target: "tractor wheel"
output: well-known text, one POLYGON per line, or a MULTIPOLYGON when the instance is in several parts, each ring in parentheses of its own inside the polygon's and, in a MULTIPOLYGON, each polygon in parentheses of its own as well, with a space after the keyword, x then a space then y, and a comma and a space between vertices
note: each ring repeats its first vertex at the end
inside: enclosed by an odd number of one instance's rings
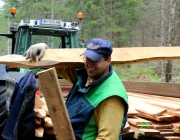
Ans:
POLYGON ((0 139, 3 140, 2 136, 1 135, 7 119, 7 114, 8 112, 6 104, 6 85, 5 84, 1 84, 3 82, 0 82, 0 135, 0 139))

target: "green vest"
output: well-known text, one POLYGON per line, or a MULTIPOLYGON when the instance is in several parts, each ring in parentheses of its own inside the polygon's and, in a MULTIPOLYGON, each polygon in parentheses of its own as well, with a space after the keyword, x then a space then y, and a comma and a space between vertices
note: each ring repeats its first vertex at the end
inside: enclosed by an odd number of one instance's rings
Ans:
MULTIPOLYGON (((104 82, 97 86, 95 86, 92 88, 85 94, 84 95, 89 102, 96 108, 100 102, 104 100, 109 97, 114 96, 118 96, 122 98, 125 102, 125 113, 123 121, 122 126, 120 126, 120 130, 121 129, 124 127, 126 120, 126 116, 128 109, 128 99, 125 88, 124 87, 120 79, 117 74, 113 71, 112 75, 105 80, 104 82)), ((88 140, 95 140, 98 134, 98 131, 94 117, 92 116, 90 121, 87 125, 85 129, 85 130, 84 134, 87 134, 85 135, 83 135, 83 139, 88 140), (93 134, 92 133, 92 132, 97 132, 93 134), (97 129, 96 130, 96 131, 93 130, 97 129), (93 135, 94 137, 91 136, 93 135)))

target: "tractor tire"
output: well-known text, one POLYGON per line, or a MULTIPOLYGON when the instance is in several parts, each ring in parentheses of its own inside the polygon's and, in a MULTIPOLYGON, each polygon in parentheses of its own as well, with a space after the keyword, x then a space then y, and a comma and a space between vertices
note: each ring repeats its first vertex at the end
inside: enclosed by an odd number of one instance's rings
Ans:
POLYGON ((4 140, 3 139, 1 135, 7 119, 8 109, 7 111, 6 100, 6 87, 5 82, 0 81, 0 140, 4 140))

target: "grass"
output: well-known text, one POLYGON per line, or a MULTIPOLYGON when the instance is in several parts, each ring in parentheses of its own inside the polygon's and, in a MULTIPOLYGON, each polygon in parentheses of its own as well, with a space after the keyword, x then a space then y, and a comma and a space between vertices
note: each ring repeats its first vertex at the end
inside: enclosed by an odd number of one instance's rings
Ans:
POLYGON ((163 82, 163 80, 159 75, 157 71, 158 67, 158 64, 156 63, 151 63, 151 64, 148 62, 144 63, 132 64, 128 65, 118 66, 113 67, 115 71, 116 71, 118 75, 121 79, 123 81, 131 81, 148 82, 163 82))

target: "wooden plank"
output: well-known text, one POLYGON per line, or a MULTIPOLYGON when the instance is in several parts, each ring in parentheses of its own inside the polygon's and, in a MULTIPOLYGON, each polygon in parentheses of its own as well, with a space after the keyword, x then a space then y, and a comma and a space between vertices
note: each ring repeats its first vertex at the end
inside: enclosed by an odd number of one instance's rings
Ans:
POLYGON ((129 123, 130 125, 140 129, 154 129, 153 125, 146 125, 142 126, 144 125, 139 125, 139 126, 129 123))
MULTIPOLYGON (((154 95, 152 94, 154 93, 150 94, 143 93, 131 92, 127 92, 131 94, 132 93, 133 93, 134 96, 139 97, 147 98, 156 100, 169 102, 172 103, 180 104, 180 98, 174 97, 170 97, 163 95, 154 95)), ((171 85, 174 85, 179 86, 179 84, 175 83, 170 83, 170 85, 167 84, 166 86, 169 86, 171 89, 171 85)), ((159 91, 157 90, 161 90, 161 88, 157 88, 156 90, 159 91)), ((162 83, 158 83, 154 82, 154 84, 160 84, 162 83)), ((150 84, 153 82, 149 82, 150 84)), ((171 92, 170 90, 169 92, 171 92)), ((178 94, 180 94, 179 92, 178 94)))
POLYGON ((176 122, 172 123, 172 126, 177 129, 180 129, 180 122, 176 122))
POLYGON ((133 105, 133 108, 137 110, 139 112, 145 113, 153 116, 156 116, 166 112, 167 109, 156 106, 146 103, 142 101, 140 102, 137 98, 137 100, 132 99, 134 98, 129 98, 129 103, 132 108, 133 105))
POLYGON ((131 130, 128 130, 124 132, 121 133, 122 139, 128 137, 129 138, 130 137, 134 137, 134 131, 130 129, 131 130))
POLYGON ((44 105, 44 103, 37 94, 36 96, 35 94, 35 103, 34 108, 36 108, 40 107, 44 105))
POLYGON ((149 119, 159 121, 173 121, 175 118, 175 116, 169 115, 168 114, 164 114, 160 116, 152 116, 141 112, 140 111, 138 116, 149 119))
MULTIPOLYGON (((72 48, 70 49, 47 49, 44 56, 41 61, 31 62, 27 61, 22 55, 11 55, 1 56, 0 59, 0 63, 3 64, 15 66, 25 68, 40 68, 61 67, 82 67, 83 63, 83 58, 79 55, 82 54, 85 50, 85 48, 72 48)), ((131 64, 132 63, 144 62, 156 60, 179 60, 180 58, 180 54, 177 52, 180 52, 180 47, 128 47, 126 48, 113 48, 112 60, 112 64, 115 65, 131 64)))
POLYGON ((150 121, 152 122, 152 126, 155 127, 153 128, 158 130, 161 129, 172 129, 172 125, 171 122, 164 121, 166 122, 162 121, 161 122, 159 121, 150 121))
POLYGON ((139 114, 134 108, 130 107, 129 107, 128 111, 127 115, 128 113, 128 117, 133 117, 138 115, 139 114))
POLYGON ((168 114, 180 117, 180 111, 176 111, 168 110, 167 109, 166 114, 168 114))
POLYGON ((178 134, 174 132, 160 132, 160 135, 163 136, 178 136, 178 134))
POLYGON ((130 126, 128 122, 126 122, 126 124, 122 131, 123 134, 124 132, 130 130, 130 126))
POLYGON ((136 126, 149 126, 153 123, 151 121, 140 118, 128 118, 127 122, 128 121, 131 125, 132 124, 136 126))
POLYGON ((156 95, 142 94, 134 92, 127 92, 129 96, 135 97, 136 98, 143 99, 152 101, 152 100, 156 102, 157 101, 161 103, 168 103, 168 105, 175 106, 176 106, 180 107, 180 99, 178 98, 173 97, 167 97, 167 100, 165 97, 167 96, 158 96, 156 95), (169 98, 170 98, 172 99, 170 100, 169 98))
POLYGON ((55 134, 57 140, 75 140, 74 134, 73 131, 69 118, 61 93, 61 89, 60 89, 55 68, 51 68, 49 69, 44 71, 37 74, 39 79, 39 81, 41 88, 46 100, 50 115, 52 121, 55 134))
POLYGON ((38 137, 43 137, 44 129, 44 128, 40 126, 41 127, 36 128, 35 131, 35 136, 38 137))
POLYGON ((154 94, 155 95, 160 95, 168 97, 168 96, 171 97, 180 97, 180 87, 178 83, 164 83, 148 82, 137 82, 123 81, 123 83, 127 91, 130 92, 144 93, 152 95, 154 94))
POLYGON ((133 131, 135 131, 135 133, 139 133, 143 135, 150 136, 156 135, 160 135, 160 131, 153 129, 139 129, 132 126, 130 126, 133 131))
POLYGON ((165 135, 164 140, 180 140, 180 136, 166 136, 165 135))
POLYGON ((128 94, 127 92, 129 100, 137 100, 148 103, 152 105, 158 106, 169 110, 180 111, 180 105, 175 103, 165 102, 167 101, 161 101, 153 99, 137 97, 134 96, 135 93, 133 93, 133 95, 128 92, 128 94))
POLYGON ((163 132, 173 132, 173 130, 171 129, 158 129, 158 131, 163 132))
POLYGON ((172 128, 175 133, 180 133, 180 129, 172 128))

